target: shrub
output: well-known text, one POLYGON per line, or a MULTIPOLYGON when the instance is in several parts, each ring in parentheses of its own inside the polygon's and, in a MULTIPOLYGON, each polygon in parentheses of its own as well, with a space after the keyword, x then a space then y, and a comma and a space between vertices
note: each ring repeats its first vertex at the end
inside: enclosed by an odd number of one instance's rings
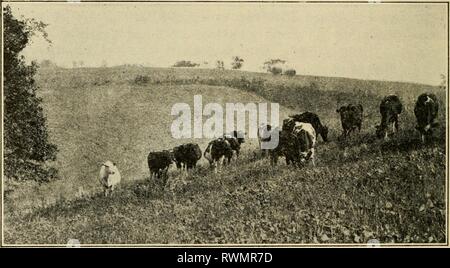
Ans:
POLYGON ((296 75, 296 70, 294 69, 289 69, 284 71, 284 75, 291 76, 289 77, 294 76, 296 75))
POLYGON ((273 74, 274 75, 278 75, 282 74, 282 69, 278 67, 271 67, 269 70, 269 72, 273 74))
POLYGON ((232 67, 232 69, 236 69, 236 70, 241 68, 243 64, 244 60, 241 58, 237 56, 233 57, 231 65, 232 67))
POLYGON ((190 62, 192 61, 181 60, 183 61, 179 61, 174 64, 173 67, 196 67, 200 65, 201 64, 190 62))
POLYGON ((146 84, 149 83, 150 79, 147 75, 137 75, 134 80, 134 83, 140 85, 146 84))

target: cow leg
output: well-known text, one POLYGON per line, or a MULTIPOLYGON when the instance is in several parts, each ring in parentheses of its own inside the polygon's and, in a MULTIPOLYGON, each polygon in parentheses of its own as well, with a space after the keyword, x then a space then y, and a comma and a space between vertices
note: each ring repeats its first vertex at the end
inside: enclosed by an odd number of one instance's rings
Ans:
POLYGON ((313 147, 310 152, 311 152, 310 158, 312 161, 313 166, 315 167, 315 150, 313 147))
POLYGON ((163 173, 164 187, 167 183, 168 179, 168 167, 164 169, 163 173))
POLYGON ((276 155, 270 155, 271 163, 272 167, 273 166, 277 165, 278 160, 278 156, 276 155))
POLYGON ((286 161, 286 165, 290 165, 291 163, 291 159, 290 158, 286 156, 286 160, 285 158, 286 161))

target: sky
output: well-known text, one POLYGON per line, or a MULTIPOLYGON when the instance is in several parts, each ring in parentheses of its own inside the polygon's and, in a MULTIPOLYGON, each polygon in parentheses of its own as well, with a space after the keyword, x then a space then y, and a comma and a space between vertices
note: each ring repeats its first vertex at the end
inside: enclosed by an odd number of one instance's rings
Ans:
POLYGON ((403 81, 437 85, 441 82, 440 74, 447 74, 448 22, 446 4, 337 4, 211 3, 9 3, 15 15, 40 20, 48 24, 47 32, 52 42, 51 46, 36 36, 23 53, 27 59, 40 61, 47 58, 61 66, 71 67, 73 61, 83 61, 85 66, 100 66, 104 61, 109 66, 125 64, 139 64, 156 67, 167 67, 182 59, 200 63, 207 67, 214 67, 217 60, 223 60, 228 68, 234 55, 244 59, 243 70, 262 72, 263 63, 269 59, 279 58, 287 61, 286 66, 296 69, 297 74, 345 77, 376 80, 403 81))

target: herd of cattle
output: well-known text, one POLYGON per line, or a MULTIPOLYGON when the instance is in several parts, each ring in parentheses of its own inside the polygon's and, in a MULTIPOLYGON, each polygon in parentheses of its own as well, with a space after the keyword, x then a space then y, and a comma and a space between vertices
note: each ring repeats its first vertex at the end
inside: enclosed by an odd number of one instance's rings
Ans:
MULTIPOLYGON (((284 157, 287 165, 302 166, 311 161, 314 166, 314 152, 317 139, 319 134, 324 142, 328 142, 328 127, 322 124, 318 116, 310 111, 301 114, 293 115, 284 120, 281 128, 263 124, 258 130, 258 141, 263 155, 270 156, 271 164, 276 164, 279 157, 284 157), (278 144, 274 149, 263 149, 260 143, 270 141, 276 131, 279 137, 278 144)), ((189 170, 195 168, 197 163, 202 158, 202 152, 198 144, 189 143, 177 146, 170 150, 150 152, 147 159, 150 172, 150 178, 154 177, 159 180, 165 185, 170 164, 175 163, 177 168, 189 170)), ((216 172, 218 163, 229 164, 234 154, 238 157, 245 134, 237 130, 210 141, 203 153, 203 155, 216 172)), ((414 112, 417 122, 416 128, 420 133, 422 142, 432 135, 434 128, 439 124, 435 121, 437 117, 439 106, 436 96, 430 93, 424 93, 418 97, 415 105, 414 112)), ((376 134, 377 138, 387 138, 390 126, 392 126, 393 133, 398 132, 398 117, 403 108, 400 100, 395 94, 384 97, 380 104, 381 124, 377 126, 376 134)), ((341 136, 346 137, 356 130, 361 131, 363 119, 363 106, 350 104, 341 107, 336 111, 340 116, 343 131, 341 136)), ((104 188, 105 194, 111 193, 120 181, 120 174, 115 164, 107 160, 100 169, 100 180, 104 188)))

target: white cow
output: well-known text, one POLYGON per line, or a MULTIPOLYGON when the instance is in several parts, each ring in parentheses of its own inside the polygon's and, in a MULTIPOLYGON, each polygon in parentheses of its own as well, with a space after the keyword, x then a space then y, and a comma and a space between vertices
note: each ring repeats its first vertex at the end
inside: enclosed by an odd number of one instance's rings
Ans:
POLYGON ((315 166, 314 155, 315 155, 316 133, 314 128, 311 124, 307 123, 300 122, 296 122, 294 127, 293 132, 297 137, 300 144, 300 158, 301 156, 300 162, 304 162, 310 159, 312 160, 313 166, 315 166))
POLYGON ((99 173, 100 181, 101 183, 104 188, 104 192, 105 196, 107 196, 109 191, 111 195, 113 191, 115 187, 115 186, 119 184, 121 180, 121 176, 119 171, 117 167, 114 163, 110 161, 105 161, 102 165, 100 169, 100 175, 99 173))

